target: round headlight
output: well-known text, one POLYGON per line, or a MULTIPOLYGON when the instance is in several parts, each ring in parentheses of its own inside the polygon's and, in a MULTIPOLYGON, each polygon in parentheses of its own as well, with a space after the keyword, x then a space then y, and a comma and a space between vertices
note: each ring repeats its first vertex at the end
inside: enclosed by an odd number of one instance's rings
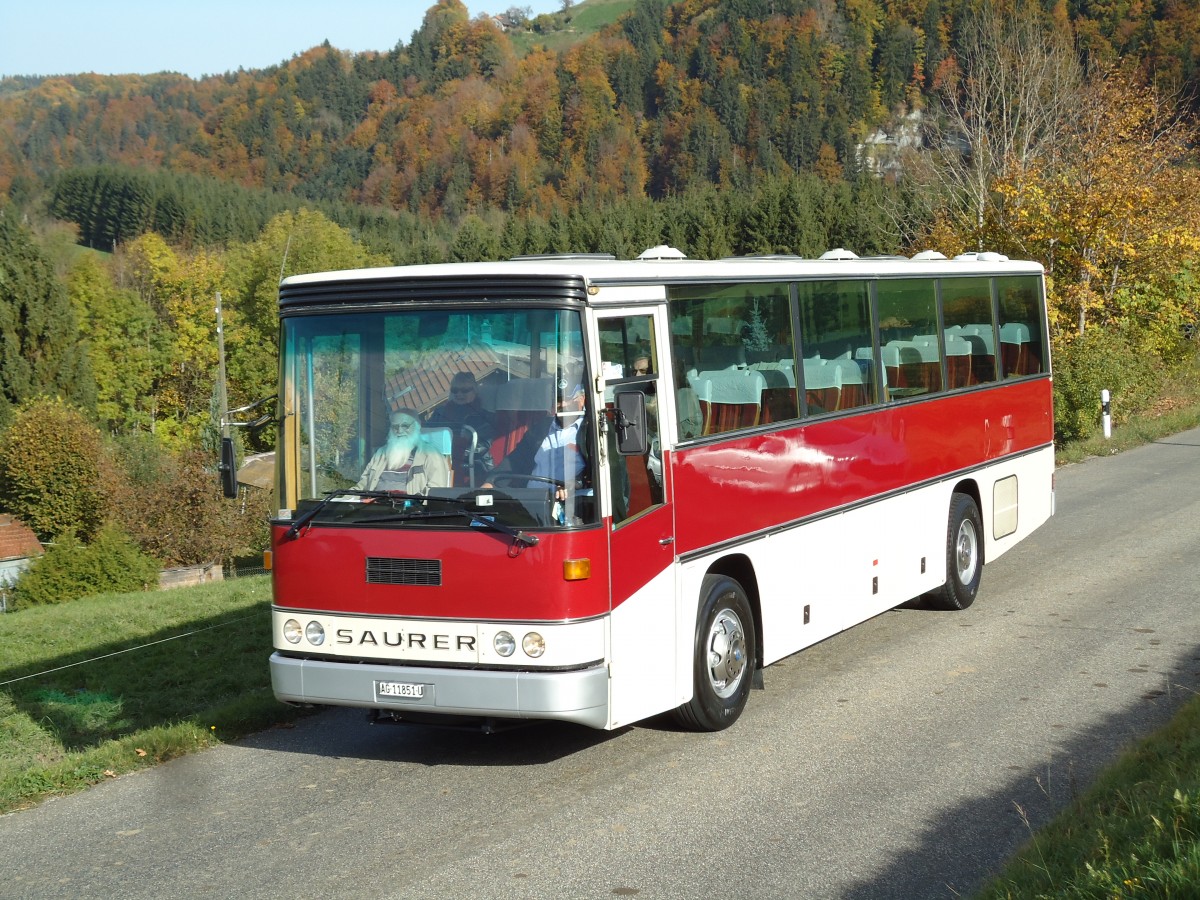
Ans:
POLYGON ((496 634, 493 641, 494 648, 499 655, 503 657, 509 657, 514 653, 516 645, 514 637, 509 633, 505 631, 501 631, 496 634))
POLYGON ((532 632, 525 635, 522 642, 522 647, 527 656, 537 658, 543 655, 545 651, 545 642, 543 636, 536 632, 532 632))
POLYGON ((322 625, 318 622, 314 620, 309 622, 305 630, 305 636, 311 644, 318 646, 324 643, 325 637, 325 631, 322 625))
POLYGON ((289 643, 296 644, 300 642, 302 635, 302 628, 299 622, 294 619, 289 619, 284 623, 283 630, 283 636, 289 643))

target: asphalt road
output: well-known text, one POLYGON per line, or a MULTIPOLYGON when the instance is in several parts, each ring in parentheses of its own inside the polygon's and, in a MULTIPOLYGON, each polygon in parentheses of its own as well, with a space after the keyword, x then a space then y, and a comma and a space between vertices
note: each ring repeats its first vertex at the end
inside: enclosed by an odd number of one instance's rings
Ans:
POLYGON ((1013 552, 986 567, 979 601, 964 613, 901 608, 771 667, 739 724, 722 734, 690 734, 656 720, 611 734, 558 724, 536 725, 492 736, 367 724, 362 713, 340 709, 0 819, 0 896, 27 898, 125 897, 636 898, 937 898, 967 895, 1134 739, 1166 720, 1200 685, 1200 553, 1200 430, 1133 451, 1059 470, 1056 517, 1013 552))

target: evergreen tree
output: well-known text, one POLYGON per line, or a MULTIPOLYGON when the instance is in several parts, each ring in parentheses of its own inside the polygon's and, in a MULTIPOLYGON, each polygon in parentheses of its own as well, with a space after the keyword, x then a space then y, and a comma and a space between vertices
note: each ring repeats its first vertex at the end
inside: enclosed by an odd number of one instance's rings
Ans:
POLYGON ((43 395, 59 396, 89 411, 95 408, 95 389, 86 355, 67 293, 55 275, 51 264, 35 242, 31 233, 0 211, 0 418, 6 417, 11 407, 43 395))

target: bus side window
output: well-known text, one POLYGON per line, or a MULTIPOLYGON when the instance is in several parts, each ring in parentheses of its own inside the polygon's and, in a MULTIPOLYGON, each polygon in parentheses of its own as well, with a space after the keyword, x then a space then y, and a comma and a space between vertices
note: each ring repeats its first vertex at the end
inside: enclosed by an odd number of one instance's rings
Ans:
POLYGON ((1042 299, 1040 279, 1036 276, 1009 276, 997 278, 1000 321, 999 331, 1001 363, 1004 378, 1044 373, 1046 356, 1043 347, 1042 299))
POLYGON ((943 323, 946 345, 948 388, 953 389, 994 381, 997 374, 992 296, 992 279, 987 277, 943 278, 940 282, 943 323))
POLYGON ((670 288, 671 346, 677 389, 677 405, 680 410, 680 439, 737 431, 767 423, 796 419, 799 415, 794 341, 788 285, 776 283, 680 286, 670 288))
POLYGON ((880 341, 883 351, 883 364, 889 401, 936 392, 943 391, 941 357, 943 340, 939 337, 935 285, 934 279, 890 279, 877 282, 880 341))
POLYGON ((867 283, 862 280, 801 282, 797 284, 803 353, 801 371, 806 409, 809 416, 851 409, 876 402, 872 321, 867 283))

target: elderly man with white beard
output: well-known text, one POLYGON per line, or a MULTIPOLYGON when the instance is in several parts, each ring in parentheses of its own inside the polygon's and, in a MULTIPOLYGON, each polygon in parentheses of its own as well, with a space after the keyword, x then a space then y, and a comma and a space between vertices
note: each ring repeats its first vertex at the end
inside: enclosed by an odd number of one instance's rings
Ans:
POLYGON ((430 487, 447 487, 451 484, 449 470, 444 456, 434 448, 420 439, 421 425, 417 412, 410 409, 398 409, 390 415, 390 429, 388 441, 375 452, 359 480, 354 486, 353 490, 397 491, 410 494, 425 494, 430 487))

